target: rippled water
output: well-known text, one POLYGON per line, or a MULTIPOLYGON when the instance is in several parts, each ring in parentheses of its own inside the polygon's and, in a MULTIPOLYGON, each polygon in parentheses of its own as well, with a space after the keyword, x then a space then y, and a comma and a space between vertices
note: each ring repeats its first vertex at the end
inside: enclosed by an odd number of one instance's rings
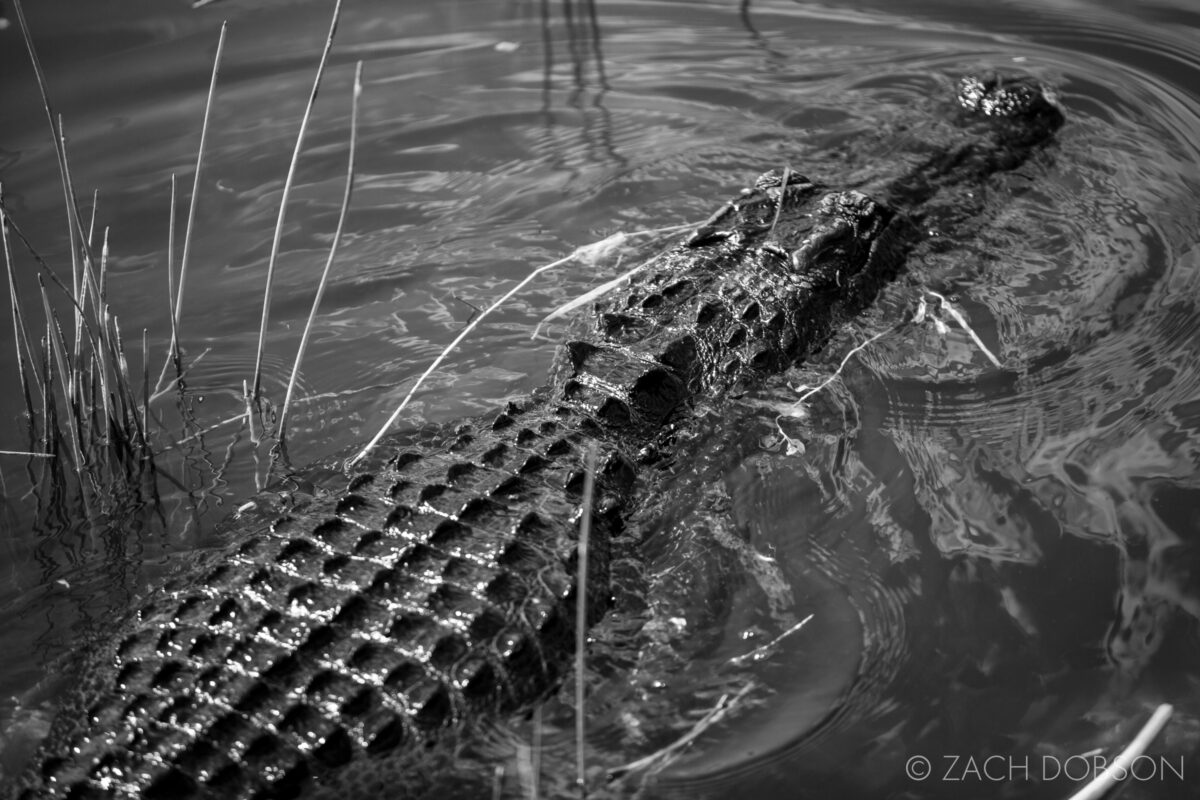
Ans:
MULTIPOLYGON (((372 2, 346 7, 289 206, 271 325, 266 386, 278 403, 336 220, 343 187, 354 61, 365 61, 356 192, 332 281, 305 365, 290 457, 300 465, 371 436, 427 363, 474 313, 531 269, 609 234, 700 220, 757 173, 786 163, 833 186, 867 185, 907 152, 902 128, 935 108, 956 75, 987 68, 1019 68, 1055 86, 1069 120, 1053 146, 1015 173, 989 182, 980 218, 944 233, 944 246, 918 262, 790 382, 814 385, 830 376, 852 346, 882 332, 785 430, 804 442, 804 453, 787 456, 772 437, 774 409, 795 397, 782 381, 745 400, 743 420, 714 427, 711 458, 681 477, 652 520, 660 542, 634 572, 657 587, 656 630, 642 631, 646 672, 600 674, 628 619, 618 614, 598 628, 593 744, 611 766, 682 734, 723 695, 737 698, 729 712, 648 785, 650 796, 1067 797, 1074 784, 1052 768, 1098 747, 1111 758, 1161 701, 1177 711, 1151 750, 1173 768, 1129 784, 1122 798, 1190 797, 1200 785, 1200 313, 1200 15, 1181 2, 909 2, 840 3, 628 2, 372 2), (911 323, 923 288, 948 295, 1002 366, 995 367, 961 327, 911 323), (714 531, 740 543, 694 558, 714 531), (764 658, 728 663, 787 632, 764 658), (916 755, 931 760, 924 781, 905 773, 916 755)), ((286 168, 331 11, 329 2, 225 2, 195 11, 167 2, 55 2, 28 9, 56 108, 63 113, 77 191, 99 190, 97 225, 110 227, 110 293, 130 343, 146 328, 156 374, 168 341, 165 264, 171 172, 189 187, 219 20, 231 20, 205 163, 182 327, 195 418, 206 427, 237 416, 253 361, 264 272, 286 168)), ((126 537, 36 515, 23 460, 3 455, 5 568, 0 576, 0 695, 23 696, 107 609, 123 607, 170 553, 186 552, 267 474, 267 456, 235 422, 210 429, 200 450, 164 454, 164 514, 126 537)), ((555 344, 528 338, 543 315, 661 245, 650 243, 599 263, 560 268, 491 317, 420 393, 403 425, 453 420, 541 384, 555 344)), ((13 28, 0 32, 0 172, 7 211, 44 258, 69 264, 57 169, 32 75, 13 28)), ((570 709, 547 711, 547 787, 565 787, 573 774, 570 709)), ((5 449, 26 448, 16 388, 0 396, 5 449)), ((21 291, 40 307, 27 258, 21 291)), ((4 706, 4 720, 31 713, 28 700, 4 706)))

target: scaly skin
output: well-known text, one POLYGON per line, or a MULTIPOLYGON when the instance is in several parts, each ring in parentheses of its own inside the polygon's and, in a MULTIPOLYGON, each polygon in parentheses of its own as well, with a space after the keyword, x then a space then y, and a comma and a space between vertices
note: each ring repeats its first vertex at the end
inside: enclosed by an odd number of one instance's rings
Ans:
MULTIPOLYGON (((386 462, 285 512, 270 492, 257 498, 258 511, 226 523, 229 546, 184 570, 118 627, 109 641, 88 649, 77 686, 67 697, 35 762, 25 776, 18 797, 264 798, 335 794, 363 798, 419 794, 422 759, 485 717, 526 710, 555 689, 573 651, 577 546, 585 445, 595 442, 600 466, 592 513, 587 603, 593 623, 607 606, 609 548, 629 517, 653 492, 674 439, 693 430, 696 400, 716 402, 798 362, 871 301, 919 237, 905 216, 858 192, 832 192, 794 173, 764 175, 676 248, 650 262, 624 289, 596 306, 594 333, 566 343, 549 385, 507 408, 398 448, 386 462)), ((909 213, 948 182, 975 181, 1018 164, 1061 124, 1061 117, 1030 81, 963 83, 964 144, 935 156, 881 194, 909 213)))

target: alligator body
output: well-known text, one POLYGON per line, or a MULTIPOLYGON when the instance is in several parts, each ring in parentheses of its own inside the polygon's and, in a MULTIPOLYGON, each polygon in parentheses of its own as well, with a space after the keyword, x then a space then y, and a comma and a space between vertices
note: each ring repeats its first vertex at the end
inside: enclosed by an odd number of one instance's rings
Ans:
POLYGON ((526 710, 556 688, 574 650, 576 569, 585 451, 595 447, 597 484, 592 504, 587 607, 594 622, 609 603, 609 551, 632 512, 651 494, 675 441, 696 427, 696 400, 718 403, 801 360, 872 299, 920 239, 918 218, 922 203, 949 183, 979 183, 991 173, 1018 165, 1062 123, 1062 116, 1034 81, 967 80, 959 88, 960 144, 935 154, 875 195, 831 190, 788 170, 766 173, 675 248, 652 260, 626 287, 596 306, 593 333, 566 343, 548 385, 506 408, 394 450, 376 464, 285 513, 263 496, 262 511, 228 523, 229 546, 183 570, 87 656, 39 754, 16 790, 19 797, 265 798, 333 794, 362 798, 403 796, 424 753, 484 717, 526 710))

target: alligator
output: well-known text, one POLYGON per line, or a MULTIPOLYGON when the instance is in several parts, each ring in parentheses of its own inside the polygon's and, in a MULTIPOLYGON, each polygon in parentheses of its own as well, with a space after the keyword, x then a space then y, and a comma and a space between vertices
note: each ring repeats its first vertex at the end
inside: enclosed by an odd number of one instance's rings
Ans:
POLYGON ((386 454, 330 478, 305 501, 287 504, 271 489, 255 499, 256 510, 224 522, 222 547, 180 568, 101 640, 81 644, 80 666, 43 743, 14 791, 19 798, 242 798, 419 796, 423 758, 486 720, 527 712, 559 688, 574 652, 580 526, 590 520, 586 583, 587 625, 595 625, 611 604, 610 563, 631 516, 648 502, 669 472, 678 443, 697 433, 699 404, 718 407, 813 354, 842 324, 867 307, 925 237, 921 207, 946 186, 978 187, 994 172, 1016 168, 1052 137, 1065 118, 1049 91, 1029 77, 963 78, 951 122, 960 135, 872 193, 832 189, 788 169, 768 171, 677 244, 649 261, 621 290, 595 303, 590 332, 564 342, 546 385, 494 412, 392 446, 386 454), (582 507, 587 475, 595 477, 590 507, 582 507))

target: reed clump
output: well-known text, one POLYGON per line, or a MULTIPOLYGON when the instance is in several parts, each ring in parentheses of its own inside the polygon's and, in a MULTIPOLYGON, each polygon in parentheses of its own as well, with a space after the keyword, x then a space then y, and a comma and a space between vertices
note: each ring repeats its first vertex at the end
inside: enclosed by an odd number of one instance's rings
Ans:
MULTIPOLYGON (((191 497, 186 478, 172 475, 162 466, 164 452, 193 449, 196 458, 210 461, 202 436, 223 423, 205 427, 195 419, 185 380, 189 367, 183 341, 185 292, 209 128, 227 31, 222 24, 208 88, 178 269, 175 264, 177 176, 171 175, 170 218, 166 256, 170 342, 160 370, 153 370, 148 331, 142 330, 129 353, 109 295, 109 229, 95 230, 100 195, 93 192, 90 210, 85 214, 75 188, 62 116, 56 114, 21 0, 13 0, 14 17, 34 71, 44 112, 53 138, 66 215, 66 237, 70 266, 51 264, 24 234, 0 191, 0 239, 8 291, 17 380, 24 404, 24 448, 0 451, 0 458, 25 458, 32 492, 38 499, 39 519, 49 510, 71 524, 91 524, 129 506, 130 498, 156 507, 162 482, 191 497), (164 413, 163 401, 176 397, 174 413, 164 413), (168 419, 183 422, 183 431, 172 430, 168 419)), ((260 337, 253 376, 244 386, 246 413, 235 420, 249 429, 256 444, 266 439, 273 453, 272 468, 287 469, 283 436, 304 351, 336 254, 351 196, 359 94, 362 90, 362 62, 355 74, 349 165, 338 227, 299 348, 281 414, 261 390, 260 377, 265 336, 260 337)), ((263 326, 265 331, 276 254, 290 187, 341 11, 341 0, 336 0, 329 32, 297 140, 281 206, 263 300, 263 326)))

